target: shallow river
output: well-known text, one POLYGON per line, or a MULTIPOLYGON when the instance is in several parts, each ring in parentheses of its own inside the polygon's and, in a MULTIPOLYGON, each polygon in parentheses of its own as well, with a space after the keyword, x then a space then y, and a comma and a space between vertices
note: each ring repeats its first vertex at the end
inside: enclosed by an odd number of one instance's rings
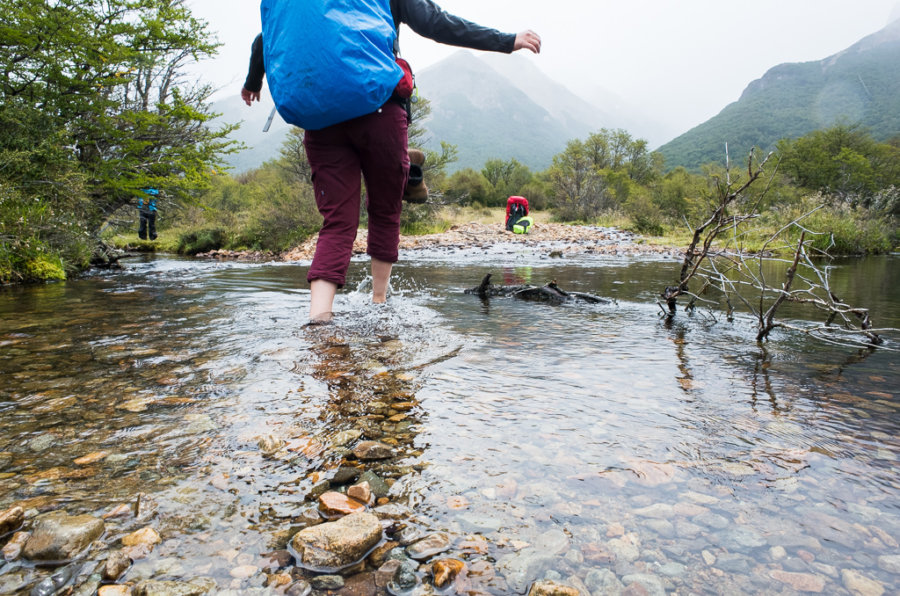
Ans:
MULTIPOLYGON (((832 346, 783 331, 759 347, 749 319, 741 315, 732 323, 700 313, 661 321, 654 296, 676 276, 674 259, 542 258, 514 250, 481 255, 423 253, 397 266, 390 303, 376 307, 366 301, 364 264, 355 262, 333 326, 304 327, 308 296, 303 265, 221 263, 157 256, 126 261, 126 271, 97 274, 70 282, 0 291, 0 511, 21 504, 31 514, 58 509, 101 516, 126 503, 139 515, 108 516, 105 535, 84 557, 97 560, 125 534, 150 524, 163 541, 119 580, 213 578, 222 590, 266 593, 277 571, 313 581, 316 574, 270 559, 308 519, 322 490, 344 486, 334 476, 363 473, 390 504, 392 537, 404 543, 431 532, 444 532, 449 548, 441 555, 466 561, 468 575, 442 593, 525 594, 533 581, 548 578, 592 594, 617 594, 628 585, 634 594, 794 594, 802 590, 833 594, 900 594, 900 415, 900 359, 896 353, 832 346), (495 282, 544 284, 554 278, 561 287, 611 298, 614 304, 553 306, 462 294, 490 271, 495 282), (367 438, 392 446, 393 459, 358 462, 350 450, 367 438)), ((834 273, 837 291, 846 301, 871 307, 877 325, 900 327, 900 257, 841 262, 834 273)), ((50 571, 21 560, 0 567, 0 593, 25 593, 50 571)), ((354 569, 344 593, 367 593, 372 567, 354 569)), ((430 593, 423 567, 417 593, 430 593)))

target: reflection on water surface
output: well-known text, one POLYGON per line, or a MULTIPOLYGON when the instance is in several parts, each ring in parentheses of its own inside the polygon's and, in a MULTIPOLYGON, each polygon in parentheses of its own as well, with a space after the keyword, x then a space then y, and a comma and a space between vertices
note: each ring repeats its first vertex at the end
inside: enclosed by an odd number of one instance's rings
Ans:
MULTIPOLYGON (((760 348, 746 319, 730 324, 698 316, 660 322, 653 296, 673 277, 673 261, 544 260, 534 265, 516 256, 509 268, 426 259, 400 266, 391 303, 375 308, 358 292, 341 294, 336 326, 305 328, 305 268, 296 266, 222 264, 163 258, 138 259, 126 272, 0 293, 0 511, 19 504, 31 515, 56 509, 107 517, 105 533, 83 561, 99 561, 130 532, 152 525, 163 541, 136 559, 120 581, 212 579, 220 590, 275 592, 312 586, 318 592, 373 593, 382 586, 374 571, 387 555, 343 572, 343 579, 327 579, 296 566, 283 549, 295 531, 319 520, 316 497, 367 480, 388 538, 402 546, 439 531, 445 543, 436 559, 457 559, 467 567, 445 591, 476 594, 524 594, 535 580, 550 579, 590 594, 615 594, 636 583, 648 593, 896 593, 900 588, 898 485, 898 361, 894 353, 830 347, 783 333, 760 348), (558 281, 560 287, 615 298, 615 305, 555 307, 463 295, 489 271, 506 283, 558 281), (391 447, 391 458, 369 460, 357 448, 367 440, 391 447)), ((889 291, 899 281, 896 257, 842 265, 835 280, 855 303, 871 305, 879 324, 898 326, 900 307, 889 291)), ((50 572, 20 559, 0 568, 0 593, 26 592, 50 572)), ((414 593, 426 593, 434 572, 419 566, 414 593)), ((86 585, 86 571, 73 584, 86 585)))

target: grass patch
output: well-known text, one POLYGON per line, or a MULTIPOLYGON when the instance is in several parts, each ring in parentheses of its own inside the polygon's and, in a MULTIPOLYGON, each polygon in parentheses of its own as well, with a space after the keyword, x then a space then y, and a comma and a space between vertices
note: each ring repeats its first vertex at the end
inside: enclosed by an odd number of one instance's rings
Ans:
POLYGON ((135 232, 122 232, 106 236, 104 236, 104 240, 115 248, 121 250, 132 252, 156 252, 177 253, 181 235, 188 231, 174 228, 166 228, 168 229, 158 231, 158 236, 156 240, 143 240, 138 237, 135 232))

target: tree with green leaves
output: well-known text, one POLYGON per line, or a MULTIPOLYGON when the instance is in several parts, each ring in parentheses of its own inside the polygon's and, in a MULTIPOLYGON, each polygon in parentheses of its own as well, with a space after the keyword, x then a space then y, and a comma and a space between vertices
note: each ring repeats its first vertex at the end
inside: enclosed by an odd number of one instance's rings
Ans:
POLYGON ((15 236, 3 236, 0 259, 0 282, 32 278, 24 264, 35 249, 69 269, 86 265, 85 250, 112 212, 133 202, 142 188, 159 188, 174 200, 190 200, 198 189, 205 187, 219 158, 232 144, 224 138, 233 127, 210 128, 208 100, 212 89, 187 77, 186 66, 215 52, 217 45, 203 22, 195 18, 183 0, 0 0, 0 97, 0 221, 7 220, 26 203, 40 216, 16 230, 15 236))
POLYGON ((513 158, 507 161, 492 159, 486 161, 481 171, 483 176, 491 186, 485 206, 505 206, 509 196, 520 194, 522 188, 532 180, 532 174, 530 169, 513 158))
POLYGON ((827 129, 814 131, 795 140, 785 139, 778 143, 778 150, 781 155, 781 168, 801 187, 833 195, 851 203, 867 206, 878 192, 891 187, 900 187, 900 148, 896 144, 876 142, 868 131, 857 125, 842 125, 827 129))

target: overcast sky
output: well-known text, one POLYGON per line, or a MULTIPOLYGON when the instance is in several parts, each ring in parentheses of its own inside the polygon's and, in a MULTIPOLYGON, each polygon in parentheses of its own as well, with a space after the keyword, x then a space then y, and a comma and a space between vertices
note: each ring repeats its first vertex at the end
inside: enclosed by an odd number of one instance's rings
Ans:
MULTIPOLYGON (((570 0, 442 0, 438 2, 446 12, 504 31, 517 32, 530 27, 544 39, 541 55, 528 57, 544 72, 589 100, 597 89, 603 89, 680 133, 710 118, 739 97, 745 86, 779 63, 819 60, 846 48, 900 16, 899 0, 706 0, 570 0)), ((201 65, 201 76, 227 93, 238 93, 245 77, 251 41, 260 29, 259 3, 253 0, 188 0, 196 16, 206 20, 223 44, 218 57, 201 65)), ((419 71, 458 50, 420 37, 404 26, 401 30, 402 53, 419 71)))

